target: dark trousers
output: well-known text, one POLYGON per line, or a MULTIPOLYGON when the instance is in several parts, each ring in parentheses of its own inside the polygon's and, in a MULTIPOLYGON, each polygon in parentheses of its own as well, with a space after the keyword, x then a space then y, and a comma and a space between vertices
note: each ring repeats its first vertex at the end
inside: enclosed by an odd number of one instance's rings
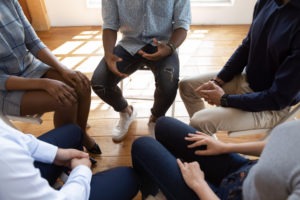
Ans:
MULTIPOLYGON (((155 82, 154 103, 150 113, 156 117, 164 116, 167 111, 172 104, 176 96, 178 87, 179 75, 179 61, 177 52, 159 61, 150 61, 145 59, 138 54, 132 55, 128 53, 125 49, 120 46, 116 46, 113 53, 123 59, 122 61, 117 63, 117 66, 120 72, 130 75, 145 65, 150 68, 155 78, 155 82)), ((114 110, 119 112, 126 108, 128 104, 120 89, 117 85, 122 79, 111 72, 108 68, 104 59, 102 59, 94 72, 91 82, 92 82, 92 87, 95 93, 105 102, 114 108, 114 110)), ((158 48, 151 45, 147 45, 142 49, 148 53, 155 53, 158 48)))
MULTIPOLYGON (((91 183, 91 187, 90 200, 108 199, 110 200, 131 199, 137 194, 139 187, 138 180, 135 173, 132 168, 126 167, 119 167, 116 168, 97 173, 93 175, 91 183)), ((69 124, 55 129, 48 132, 39 137, 39 139, 45 142, 52 144, 61 148, 72 148, 76 149, 81 150, 83 149, 82 142, 82 138, 83 134, 81 129, 77 125, 69 124)), ((47 164, 39 162, 35 162, 35 167, 39 169, 43 178, 44 178, 48 181, 50 185, 53 185, 62 172, 67 169, 51 164, 47 164)))
POLYGON ((157 120, 155 130, 156 140, 150 137, 143 137, 138 139, 133 143, 132 150, 132 160, 133 166, 139 175, 142 185, 141 190, 144 198, 145 197, 150 194, 155 194, 158 188, 160 188, 167 198, 168 200, 183 199, 196 200, 198 198, 192 190, 188 188, 183 179, 179 168, 176 161, 176 158, 180 158, 187 162, 198 161, 205 175, 206 180, 208 181, 213 190, 217 191, 217 186, 220 184, 221 180, 231 173, 237 170, 249 161, 238 154, 227 154, 215 156, 198 156, 194 154, 195 149, 186 148, 189 143, 183 138, 189 133, 194 133, 196 130, 184 123, 172 118, 166 117, 162 117, 157 120))

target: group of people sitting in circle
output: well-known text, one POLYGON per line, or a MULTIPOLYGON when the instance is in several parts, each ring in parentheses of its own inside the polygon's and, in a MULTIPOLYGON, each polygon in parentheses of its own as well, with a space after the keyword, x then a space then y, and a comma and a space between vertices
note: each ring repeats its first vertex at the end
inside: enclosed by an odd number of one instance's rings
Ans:
POLYGON ((7 125, 4 120, 0 120, 0 149, 2 153, 0 160, 0 199, 19 200, 51 200, 55 199, 86 200, 108 200, 133 199, 140 190, 143 199, 190 199, 220 199, 229 200, 234 199, 265 200, 300 199, 300 161, 298 153, 300 123, 296 121, 278 125, 265 140, 245 143, 225 143, 211 136, 220 130, 235 131, 262 128, 271 128, 279 122, 300 99, 300 2, 296 0, 258 0, 254 8, 253 21, 247 35, 223 67, 218 73, 203 74, 179 80, 179 61, 177 49, 185 40, 191 21, 190 0, 168 0, 160 2, 133 0, 102 0, 103 36, 104 57, 96 68, 91 81, 83 73, 69 69, 58 60, 39 38, 24 14, 18 0, 2 0, 0 4, 0 101, 1 115, 23 116, 54 111, 53 121, 55 128, 37 138, 29 134, 25 134, 7 125), (154 101, 148 125, 154 128, 154 135, 141 137, 133 142, 131 151, 132 167, 121 166, 92 174, 90 154, 102 154, 100 147, 86 130, 91 100, 91 88, 104 101, 120 113, 119 122, 112 132, 114 142, 121 142, 126 138, 130 124, 136 117, 136 111, 133 106, 128 104, 117 84, 143 66, 149 67, 155 78, 154 101), (176 97, 178 89, 190 117, 190 124, 164 116, 176 97), (69 177, 59 189, 52 187, 63 172, 69 177), (256 156, 260 159, 249 159, 241 154, 256 156), (123 34, 122 39, 117 43, 118 30, 123 34), (205 109, 206 103, 215 106, 205 109))

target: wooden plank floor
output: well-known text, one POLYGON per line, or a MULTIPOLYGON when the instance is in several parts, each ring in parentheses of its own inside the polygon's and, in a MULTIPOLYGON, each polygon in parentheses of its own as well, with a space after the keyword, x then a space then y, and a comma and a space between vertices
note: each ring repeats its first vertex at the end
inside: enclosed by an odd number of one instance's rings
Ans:
MULTIPOLYGON (((231 26, 192 26, 189 32, 186 40, 179 50, 181 66, 181 77, 218 70, 222 67, 232 53, 241 42, 248 30, 249 25, 233 25, 231 26)), ((132 143, 135 138, 148 134, 147 122, 150 114, 150 109, 153 102, 148 100, 128 100, 138 110, 138 118, 130 128, 128 136, 123 143, 114 144, 111 139, 112 130, 118 119, 118 113, 114 112, 113 109, 103 102, 94 94, 92 94, 92 103, 88 122, 91 127, 88 132, 97 142, 101 147, 103 154, 96 158, 98 162, 97 166, 93 169, 94 172, 117 166, 123 165, 130 166, 131 164, 130 152, 132 143)), ((94 70, 103 56, 102 37, 100 27, 57 27, 45 32, 38 32, 39 36, 61 61, 74 70, 79 70, 85 73, 90 78, 94 70)), ((124 82, 125 88, 125 95, 133 95, 139 97, 148 97, 153 95, 154 86, 151 72, 146 71, 142 71, 134 74, 124 82)), ((54 113, 47 113, 43 115, 43 125, 38 125, 24 124, 20 122, 15 122, 16 126, 26 133, 32 133, 38 135, 53 128, 52 117, 54 113)), ((175 117, 185 122, 188 122, 188 116, 182 101, 177 94, 175 110, 175 117)), ((259 139, 261 135, 238 138, 228 138, 225 133, 219 133, 220 140, 239 142, 259 139)), ((166 115, 171 116, 170 109, 166 115)))

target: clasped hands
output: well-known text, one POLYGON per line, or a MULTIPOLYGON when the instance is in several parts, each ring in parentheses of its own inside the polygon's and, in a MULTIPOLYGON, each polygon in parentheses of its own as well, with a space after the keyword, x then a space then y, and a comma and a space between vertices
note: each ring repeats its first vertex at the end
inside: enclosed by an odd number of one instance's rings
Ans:
POLYGON ((225 94, 224 90, 222 88, 212 81, 208 81, 195 89, 195 92, 201 96, 199 97, 201 97, 211 105, 214 105, 219 106, 220 104, 221 97, 225 94))
POLYGON ((88 166, 86 167, 91 168, 91 164, 92 166, 89 156, 89 154, 85 152, 77 150, 78 149, 66 149, 58 148, 56 156, 53 162, 55 165, 62 166, 66 167, 72 170, 78 166, 81 165, 88 166))

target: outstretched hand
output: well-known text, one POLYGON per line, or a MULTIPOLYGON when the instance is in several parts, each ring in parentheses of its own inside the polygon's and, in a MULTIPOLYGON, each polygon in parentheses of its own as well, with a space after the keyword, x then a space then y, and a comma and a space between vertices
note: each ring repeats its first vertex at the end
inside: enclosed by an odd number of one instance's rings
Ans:
POLYGON ((197 133, 189 133, 187 137, 185 137, 185 141, 186 140, 193 143, 189 145, 188 144, 188 148, 196 148, 202 146, 206 146, 206 148, 202 150, 196 150, 195 153, 197 155, 217 155, 225 153, 226 144, 225 143, 215 139, 215 138, 211 136, 200 132, 195 132, 197 133))
POLYGON ((138 52, 139 54, 146 59, 152 61, 156 61, 160 60, 165 57, 169 56, 172 52, 172 51, 168 45, 159 41, 155 38, 153 39, 153 43, 156 47, 157 45, 157 51, 154 53, 150 54, 145 52, 146 51, 140 50, 138 52))

